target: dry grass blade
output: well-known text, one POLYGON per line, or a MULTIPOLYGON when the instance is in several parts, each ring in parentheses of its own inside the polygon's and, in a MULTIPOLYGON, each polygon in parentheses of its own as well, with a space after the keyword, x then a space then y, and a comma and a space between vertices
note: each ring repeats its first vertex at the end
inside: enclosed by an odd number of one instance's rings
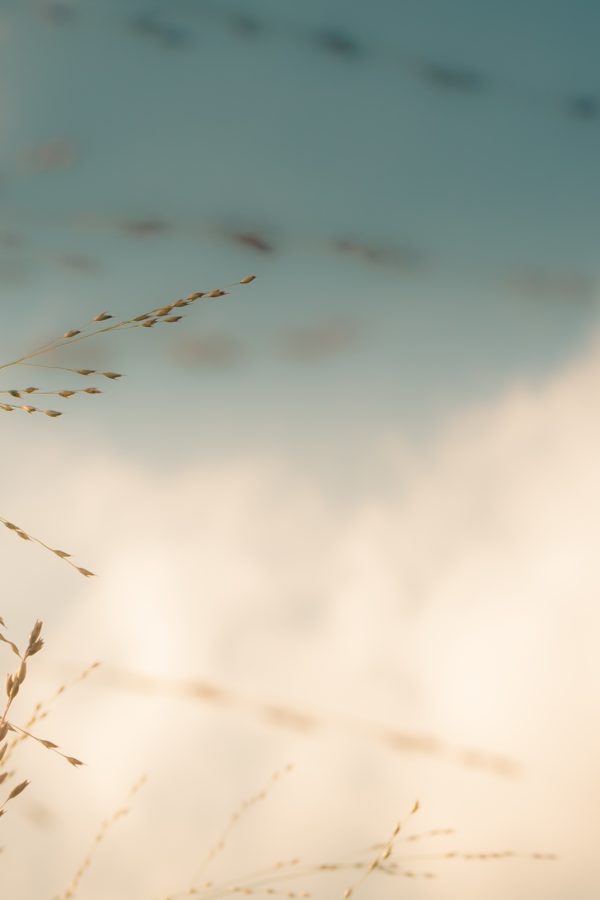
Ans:
MULTIPOLYGON (((310 897, 310 891, 296 886, 299 879, 305 880, 324 876, 339 877, 353 873, 356 879, 353 885, 343 892, 343 897, 352 899, 368 878, 377 873, 390 877, 431 880, 437 876, 434 872, 406 868, 407 862, 442 861, 450 859, 477 860, 502 860, 517 858, 545 861, 555 859, 554 854, 502 852, 466 853, 453 851, 439 853, 407 854, 403 852, 398 859, 393 859, 393 854, 400 854, 399 845, 452 834, 454 829, 437 829, 425 833, 404 835, 405 826, 396 825, 388 841, 359 851, 342 861, 307 863, 298 858, 278 862, 269 867, 219 882, 207 881, 171 895, 163 900, 179 900, 192 896, 209 900, 237 895, 254 896, 310 897), (292 889, 282 888, 286 884, 294 884, 292 889)), ((420 805, 416 801, 409 814, 409 820, 418 810, 420 805)))
MULTIPOLYGON (((34 625, 30 633, 27 645, 23 651, 12 641, 0 633, 0 641, 9 647, 12 652, 19 660, 18 667, 12 672, 7 674, 5 685, 6 701, 0 717, 0 784, 4 783, 13 773, 9 773, 5 768, 10 755, 7 737, 9 733, 18 733, 34 740, 45 748, 58 754, 75 767, 82 765, 81 761, 63 753, 54 742, 40 738, 10 721, 8 717, 12 706, 27 676, 28 668, 28 661, 43 648, 44 642, 41 636, 43 624, 38 620, 34 625)), ((26 780, 14 787, 0 806, 0 815, 3 815, 7 803, 19 795, 30 783, 26 780)), ((6 629, 5 621, 0 617, 0 628, 6 629)))
MULTIPOLYGON (((138 328, 150 328, 165 324, 169 325, 176 324, 184 317, 178 311, 191 307, 200 300, 220 298, 228 295, 233 287, 247 285, 255 281, 255 276, 249 275, 226 287, 205 291, 196 291, 187 296, 129 318, 115 320, 113 315, 106 312, 97 313, 84 327, 68 329, 62 335, 31 351, 10 361, 0 364, 0 370, 16 367, 32 367, 41 370, 53 370, 83 377, 98 375, 112 381, 122 378, 122 374, 114 371, 100 371, 88 368, 75 368, 51 365, 37 362, 39 357, 43 357, 90 338, 138 328)), ((103 392, 98 387, 74 388, 65 388, 58 390, 44 390, 34 385, 25 388, 0 390, 0 393, 15 399, 22 399, 31 395, 50 396, 69 399, 75 395, 96 395, 103 392)), ((84 577, 91 577, 95 574, 87 568, 76 565, 70 558, 70 553, 55 549, 5 518, 0 517, 0 522, 22 539, 36 543, 63 560, 84 577)), ((38 413, 50 418, 57 418, 62 415, 62 411, 24 403, 0 402, 0 411, 11 412, 18 411, 32 415, 38 413)))
MULTIPOLYGON (((266 799, 269 793, 282 778, 293 771, 293 764, 288 764, 285 768, 274 772, 262 790, 244 800, 238 809, 231 815, 230 819, 218 840, 209 851, 194 875, 193 881, 197 882, 209 866, 224 850, 228 839, 232 831, 237 827, 241 820, 252 808, 266 799)), ((192 895, 201 889, 193 885, 183 892, 192 895)), ((173 900, 177 895, 170 894, 162 900, 173 900)))
MULTIPOLYGON (((16 399, 21 399, 34 393, 38 396, 50 396, 68 399, 76 395, 98 395, 103 393, 101 389, 94 387, 69 389, 51 390, 42 390, 36 387, 28 387, 21 389, 12 389, 5 391, 0 391, 0 395, 4 394, 16 399)), ((52 418, 56 418, 62 415, 62 411, 25 404, 20 405, 9 402, 0 402, 0 410, 6 412, 21 411, 29 414, 40 413, 52 418)), ((115 376, 117 373, 109 373, 115 376)))
MULTIPOLYGON (((38 620, 31 631, 26 649, 22 652, 15 643, 7 639, 4 635, 0 635, 2 642, 8 645, 21 662, 16 671, 7 675, 5 684, 6 700, 3 711, 0 715, 0 729, 11 728, 7 723, 7 717, 11 707, 27 675, 27 661, 42 649, 44 642, 41 636, 43 624, 38 620)), ((0 620, 0 627, 5 628, 4 620, 0 620)))
POLYGON ((118 821, 128 814, 130 809, 129 804, 146 782, 146 776, 142 776, 133 786, 128 793, 124 804, 117 808, 108 819, 102 822, 86 855, 74 875, 69 885, 63 893, 55 896, 54 900, 71 900, 76 894, 83 878, 90 867, 99 845, 103 843, 107 834, 118 821))
MULTIPOLYGON (((102 323, 115 318, 107 312, 97 314, 91 321, 81 327, 67 330, 61 335, 28 353, 0 365, 0 370, 18 366, 30 365, 31 361, 41 356, 47 355, 85 340, 107 334, 137 328, 149 328, 162 324, 176 324, 184 317, 177 312, 195 304, 198 300, 220 298, 227 295, 236 285, 246 285, 255 280, 255 276, 246 276, 238 282, 214 290, 193 292, 187 296, 129 318, 112 321, 107 325, 102 323)), ((62 370, 81 375, 93 374, 92 370, 66 368, 62 370)), ((101 373, 108 378, 119 378, 119 373, 101 373)))
POLYGON ((28 738, 38 743, 46 749, 50 750, 65 759, 68 763, 74 767, 78 767, 84 765, 82 761, 74 757, 68 755, 62 752, 57 744, 49 740, 38 737, 29 731, 6 720, 6 724, 9 732, 16 732, 24 738, 28 738))
POLYGON ((40 546, 66 563, 81 575, 87 578, 94 577, 95 573, 84 567, 77 565, 71 558, 71 554, 65 551, 54 548, 42 540, 27 532, 24 529, 3 517, 0 515, 0 523, 22 540, 32 542, 40 546))
POLYGON ((2 402, 0 405, 0 410, 7 412, 20 411, 29 414, 40 413, 51 418, 56 418, 61 416, 62 412, 53 409, 43 408, 27 405, 18 405, 2 402))
MULTIPOLYGON (((356 881, 354 885, 345 889, 343 895, 344 900, 353 896, 356 892, 372 874, 376 869, 381 868, 391 855, 397 838, 401 831, 402 825, 398 822, 394 827, 389 839, 378 854, 368 865, 360 878, 356 881)), ((419 802, 415 801, 409 815, 413 815, 419 810, 419 802)))
POLYGON ((174 680, 160 679, 123 669, 110 668, 103 670, 103 682, 114 689, 145 693, 164 693, 207 704, 231 711, 245 712, 269 725, 312 736, 333 729, 337 732, 371 740, 393 752, 420 755, 447 760, 466 768, 483 771, 502 777, 514 777, 519 771, 518 764, 513 759, 488 751, 465 747, 457 747, 435 736, 410 732, 356 718, 336 716, 297 708, 286 704, 274 704, 210 682, 198 680, 174 680))
POLYGON ((82 670, 78 676, 70 682, 63 682, 46 701, 38 702, 24 726, 10 742, 4 755, 3 761, 5 765, 9 761, 17 746, 28 739, 30 729, 34 727, 39 722, 46 719, 49 713, 49 709, 54 702, 58 699, 71 687, 87 679, 99 666, 100 662, 95 662, 82 670))
POLYGON ((31 781, 25 780, 12 789, 5 799, 0 805, 0 816, 3 816, 5 813, 5 808, 8 803, 15 798, 21 794, 29 785, 31 781))

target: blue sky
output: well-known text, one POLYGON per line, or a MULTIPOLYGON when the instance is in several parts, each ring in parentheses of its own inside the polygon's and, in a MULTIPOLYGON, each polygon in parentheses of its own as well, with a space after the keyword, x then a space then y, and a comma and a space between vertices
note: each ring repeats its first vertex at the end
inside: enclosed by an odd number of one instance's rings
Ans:
MULTIPOLYGON (((394 3, 216 4, 175 0, 170 3, 2 3, 2 230, 10 238, 2 249, 7 329, 1 343, 32 340, 100 308, 127 312, 256 271, 260 279, 252 290, 211 308, 185 325, 186 333, 211 337, 230 347, 221 363, 176 371, 179 400, 210 416, 218 449, 265 436, 285 453, 312 436, 354 444, 372 430, 429 428, 455 408, 492 395, 508 383, 548 372, 578 350, 596 319, 597 238, 600 214, 597 160, 600 147, 600 116, 582 119, 567 112, 569 98, 594 97, 598 82, 596 39, 600 16, 594 3, 394 3), (286 351, 291 333, 326 334, 337 329, 346 335, 307 360, 286 351), (454 91, 428 82, 421 72, 426 65, 476 72, 476 87, 454 91), (342 240, 401 254, 397 261, 371 262, 331 248, 342 240), (71 163, 36 171, 31 157, 47 144, 65 147, 71 163), (274 252, 258 253, 225 235, 260 235, 274 252), (162 231, 142 237, 125 232, 124 222, 159 222, 162 231), (240 34, 231 23, 244 13, 258 30, 240 34), (349 53, 334 52, 328 42, 348 38, 349 53)), ((145 399, 173 402, 167 364, 145 399)), ((111 353, 126 369, 134 363, 135 341, 111 353)), ((174 333, 156 344, 174 359, 174 333)))

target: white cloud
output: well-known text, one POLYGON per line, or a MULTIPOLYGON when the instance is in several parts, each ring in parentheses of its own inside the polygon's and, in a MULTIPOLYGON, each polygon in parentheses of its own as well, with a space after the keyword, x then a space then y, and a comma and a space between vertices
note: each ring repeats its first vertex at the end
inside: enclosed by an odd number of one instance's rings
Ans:
MULTIPOLYGON (((600 363, 595 352, 540 387, 518 386, 488 406, 461 414, 429 447, 411 448, 390 439, 373 447, 372 464, 388 473, 349 506, 336 504, 321 483, 277 460, 239 457, 175 472, 139 467, 103 447, 84 460, 58 442, 44 451, 49 482, 33 469, 28 481, 5 485, 4 502, 43 535, 76 533, 78 558, 103 572, 96 582, 79 584, 53 560, 36 559, 34 548, 17 545, 10 563, 14 596, 30 617, 42 612, 49 625, 48 674, 53 661, 87 662, 99 656, 111 664, 168 678, 204 677, 254 695, 338 716, 339 728, 313 739, 270 729, 250 714, 216 709, 164 697, 148 698, 82 686, 44 728, 92 763, 80 781, 85 804, 57 826, 73 858, 85 832, 141 767, 153 771, 154 782, 136 825, 144 834, 144 850, 116 844, 103 857, 113 868, 112 898, 131 897, 128 879, 150 848, 177 841, 177 849, 144 875, 139 897, 178 881, 198 847, 207 845, 218 821, 277 764, 296 757, 302 770, 255 814, 258 825, 245 834, 249 859, 265 842, 282 853, 316 855, 387 836, 388 825, 418 791, 423 798, 425 826, 456 824, 464 835, 457 846, 555 850, 567 857, 552 869, 508 863, 441 871, 435 897, 498 897, 526 893, 531 899, 591 894, 591 844, 597 807, 600 730, 592 718, 600 686, 597 587, 600 574, 596 520, 600 502, 600 420, 596 414, 600 383, 600 363), (394 755, 375 743, 342 733, 344 716, 439 734, 455 745, 473 745, 517 757, 525 764, 522 777, 511 782, 465 770, 446 761, 394 755)), ((38 789, 50 804, 79 775, 68 771, 38 789)), ((27 460, 8 447, 6 462, 27 472, 27 460)), ((107 889, 90 874, 90 900, 107 889)), ((54 864, 57 880, 66 870, 63 860, 54 864)), ((233 842, 241 865, 245 850, 233 842)))

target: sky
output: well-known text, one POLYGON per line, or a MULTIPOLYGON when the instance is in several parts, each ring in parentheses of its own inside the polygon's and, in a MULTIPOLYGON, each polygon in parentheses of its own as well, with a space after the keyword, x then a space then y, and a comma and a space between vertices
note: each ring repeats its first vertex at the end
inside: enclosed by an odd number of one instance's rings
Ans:
MULTIPOLYGON (((592 2, 493 2, 268 2, 0 1, 0 360, 11 359, 104 311, 124 318, 202 290, 232 285, 230 295, 196 303, 177 324, 104 337, 55 352, 47 363, 122 372, 121 380, 87 380, 104 394, 47 399, 65 414, 57 419, 15 412, 3 418, 2 514, 98 574, 87 581, 39 547, 0 534, 5 587, 2 614, 12 634, 25 634, 36 616, 45 619, 48 645, 32 675, 21 711, 98 658, 103 666, 54 705, 43 731, 88 764, 77 773, 34 745, 23 748, 18 770, 35 782, 12 812, 2 862, 11 900, 59 896, 103 821, 143 771, 150 778, 80 884, 81 898, 157 899, 186 886, 233 811, 291 760, 296 767, 232 834, 218 864, 223 879, 290 858, 342 860, 386 837, 419 797, 417 832, 452 827, 458 834, 428 839, 422 853, 501 851, 556 853, 558 860, 414 861, 411 865, 438 877, 401 882, 408 898, 588 897, 596 892, 592 840, 598 796, 600 735, 591 713, 598 700, 595 510, 598 490, 598 274, 600 109, 597 51, 600 12, 592 2)), ((15 367, 0 373, 3 389, 80 387, 69 373, 15 367)), ((334 882, 298 882, 317 897, 343 894, 345 871, 334 882)), ((398 885, 378 872, 363 893, 385 900, 398 885)))

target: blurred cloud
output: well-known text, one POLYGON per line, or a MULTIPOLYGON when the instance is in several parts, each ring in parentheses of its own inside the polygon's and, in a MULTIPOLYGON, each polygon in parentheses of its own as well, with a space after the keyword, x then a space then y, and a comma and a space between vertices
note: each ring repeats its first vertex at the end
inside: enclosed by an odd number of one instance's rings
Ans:
MULTIPOLYGON (((426 43, 407 48, 405 34, 401 41, 374 39, 347 26, 341 9, 339 25, 331 24, 330 13, 326 27, 310 27, 306 21, 295 20, 268 8, 250 15, 223 4, 202 3, 202 7, 184 2, 175 3, 171 1, 162 8, 158 6, 155 12, 139 14, 132 18, 130 25, 141 36, 151 38, 164 47, 196 44, 205 27, 219 26, 238 38, 269 36, 278 42, 310 46, 328 58, 347 65, 354 63, 369 68, 382 68, 388 77, 409 78, 445 94, 485 95, 487 103, 501 101, 518 107, 528 105, 578 120, 597 120, 599 109, 597 93, 593 84, 587 90, 575 91, 567 87, 561 92, 554 90, 554 98, 549 100, 549 91, 544 92, 512 70, 509 77, 495 70, 482 55, 477 46, 470 46, 472 61, 466 65, 461 61, 448 60, 441 52, 439 58, 432 57, 426 43), (166 14, 175 15, 177 26, 165 18, 166 14)), ((523 27, 528 24, 523 16, 523 27)), ((410 11, 405 20, 410 21, 410 11)))
MULTIPOLYGON (((346 318, 337 318, 289 328, 273 340, 273 351, 275 356, 288 362, 312 363, 328 359, 351 351, 360 345, 363 337, 357 324, 346 318)), ((228 368, 246 361, 257 355, 255 341, 245 341, 238 337, 227 333, 215 334, 181 335, 170 344, 169 357, 179 365, 191 368, 228 368)), ((265 358, 265 353, 261 350, 261 356, 265 358)))
POLYGON ((399 246, 379 245, 363 241, 358 241, 351 239, 342 239, 331 242, 331 249, 335 252, 349 255, 361 261, 373 264, 394 265, 405 271, 412 271, 419 268, 423 261, 424 254, 412 247, 407 246, 403 247, 399 246))
POLYGON ((176 26, 159 17, 147 12, 135 14, 129 21, 129 26, 133 34, 157 42, 160 46, 168 48, 181 47, 187 43, 187 34, 185 29, 176 26))
POLYGON ((280 354, 288 359, 296 361, 314 361, 329 358, 352 349, 359 343, 359 331, 355 323, 343 318, 337 318, 315 323, 310 325, 288 328, 279 341, 280 354))
POLYGON ((479 93, 487 87, 485 76, 478 72, 460 67, 436 63, 429 63, 422 66, 421 75, 430 85, 440 90, 461 93, 479 93))
POLYGON ((55 138, 26 148, 22 153, 21 161, 24 167, 34 172, 41 172, 71 168, 77 162, 78 152, 74 143, 65 138, 55 138))
POLYGON ((359 40, 345 33, 341 30, 333 29, 327 29, 316 32, 314 39, 317 46, 328 53, 348 60, 361 58, 363 52, 363 48, 359 40))
POLYGON ((555 272, 540 270, 525 270, 516 273, 508 279, 508 283, 519 296, 541 300, 565 302, 590 302, 595 298, 597 291, 597 278, 575 272, 555 272))
MULTIPOLYGON (((44 472, 53 471, 52 483, 32 473, 26 493, 18 484, 6 483, 3 502, 40 533, 66 536, 82 524, 76 555, 100 570, 98 581, 82 586, 58 578, 56 591, 45 582, 53 560, 38 560, 19 591, 27 591, 30 617, 52 611, 53 626, 46 655, 48 678, 58 663, 80 666, 101 654, 107 665, 130 668, 152 679, 188 679, 242 686, 245 694, 270 698, 273 710, 288 707, 389 723, 389 727, 432 732, 453 743, 475 745, 518 758, 523 776, 510 783, 453 770, 434 760, 398 758, 355 736, 306 738, 292 729, 273 730, 250 719, 223 718, 167 694, 120 696, 97 685, 94 702, 72 722, 57 713, 52 732, 90 764, 81 791, 89 810, 69 817, 59 829, 64 847, 76 848, 79 829, 103 808, 112 784, 124 784, 140 764, 153 770, 158 807, 172 791, 194 793, 188 781, 204 756, 214 783, 227 783, 227 798, 240 797, 273 766, 294 757, 317 793, 321 828, 314 830, 306 810, 286 819, 288 846, 319 857, 331 827, 334 854, 378 836, 403 797, 419 794, 437 826, 450 822, 461 830, 463 849, 516 848, 558 852, 563 858, 549 873, 497 864, 480 874, 443 875, 436 889, 438 897, 506 897, 526 881, 529 897, 587 896, 593 888, 600 728, 589 712, 597 701, 600 669, 596 646, 600 612, 594 598, 599 572, 595 521, 600 499, 600 426, 595 411, 600 382, 600 356, 595 345, 585 358, 540 386, 517 385, 484 406, 462 412, 429 445, 409 446, 400 436, 374 436, 371 465, 385 473, 384 488, 364 488, 340 506, 308 472, 290 468, 284 461, 247 455, 154 473, 101 447, 84 459, 59 441, 45 448, 44 472)), ((157 872, 137 874, 147 892, 156 891, 156 881, 178 881, 192 831, 207 847, 219 799, 204 800, 202 816, 179 796, 180 851, 157 872)), ((7 537, 3 549, 17 578, 34 551, 7 537)), ((271 808, 259 816, 261 840, 280 845, 284 833, 271 808)), ((39 783, 39 802, 54 808, 65 781, 61 774, 55 785, 39 783)), ((164 826, 150 818, 137 824, 147 841, 164 826)), ((385 884, 373 882, 370 896, 388 896, 385 884)), ((8 442, 4 466, 11 467, 16 449, 8 442)), ((253 864, 242 847, 237 862, 253 864)), ((114 848, 105 858, 118 870, 114 848)), ((130 896, 116 884, 111 896, 130 896)))
POLYGON ((185 336, 174 342, 171 347, 170 356, 179 364, 187 367, 210 368, 227 368, 243 361, 246 355, 246 350, 242 342, 233 336, 225 334, 204 334, 206 335, 185 336))
POLYGON ((118 227, 122 228, 128 234, 138 237, 152 237, 163 234, 169 228, 168 223, 160 219, 149 218, 149 219, 130 220, 119 224, 118 227))
POLYGON ((76 3, 72 2, 61 2, 61 0, 38 0, 35 5, 36 12, 42 20, 52 25, 60 26, 69 25, 76 21, 77 17, 76 3))
POLYGON ((57 265, 64 269, 70 271, 88 273, 95 273, 99 267, 97 262, 91 258, 82 254, 76 253, 63 253, 54 258, 57 265))
POLYGON ((4 248, 15 250, 22 249, 26 242, 26 240, 19 234, 13 231, 4 228, 0 233, 0 245, 4 248))
POLYGON ((230 239, 242 246, 253 250, 261 254, 267 254, 272 253, 275 249, 271 241, 261 235, 261 233, 255 230, 250 231, 234 231, 229 234, 230 239))

